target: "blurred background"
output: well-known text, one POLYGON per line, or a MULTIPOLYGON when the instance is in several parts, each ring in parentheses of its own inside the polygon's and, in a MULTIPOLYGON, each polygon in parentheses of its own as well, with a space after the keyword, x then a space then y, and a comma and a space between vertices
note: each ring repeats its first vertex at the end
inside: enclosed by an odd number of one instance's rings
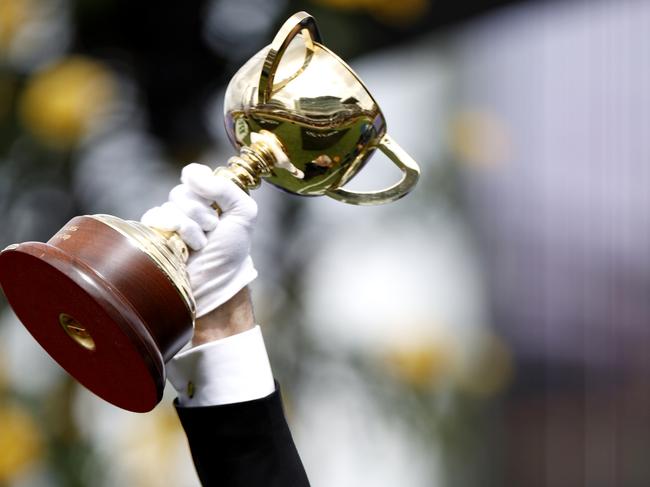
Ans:
MULTIPOLYGON (((276 30, 292 12, 306 10, 316 17, 326 45, 352 64, 382 107, 392 136, 422 165, 422 179, 416 191, 401 201, 384 207, 351 207, 325 198, 301 199, 264 186, 253 194, 261 208, 252 255, 261 274, 253 287, 257 318, 263 327, 275 374, 282 385, 289 419, 312 485, 327 487, 650 486, 650 217, 650 54, 650 2, 638 0, 525 1, 341 0, 204 0, 189 2, 131 2, 124 0, 0 0, 0 247, 28 240, 47 241, 68 219, 79 214, 106 213, 137 220, 146 209, 165 200, 183 165, 196 160, 216 167, 234 153, 223 131, 222 99, 226 83, 241 64, 272 39, 276 30)), ((172 407, 173 390, 153 412, 141 416, 113 408, 78 386, 43 352, 0 299, 0 487, 198 485, 185 439, 172 407)), ((377 189, 398 177, 387 160, 378 154, 350 186, 356 189, 377 189)))

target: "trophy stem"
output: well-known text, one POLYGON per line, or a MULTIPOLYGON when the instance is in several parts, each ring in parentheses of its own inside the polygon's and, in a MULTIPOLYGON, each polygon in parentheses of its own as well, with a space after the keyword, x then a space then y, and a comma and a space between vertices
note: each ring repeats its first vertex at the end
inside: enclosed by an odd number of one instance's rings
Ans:
POLYGON ((255 189, 260 186, 261 181, 261 177, 269 175, 280 159, 286 159, 285 151, 277 137, 269 131, 262 130, 254 137, 251 135, 252 142, 250 146, 243 146, 240 150, 240 155, 229 158, 227 166, 218 167, 214 173, 222 177, 225 177, 232 181, 244 191, 248 193, 250 189, 255 189))
MULTIPOLYGON (((213 173, 218 176, 227 178, 248 194, 251 189, 255 189, 260 186, 262 177, 269 175, 276 165, 287 165, 285 151, 277 137, 269 131, 263 130, 255 134, 254 140, 250 146, 243 146, 240 150, 240 155, 231 157, 228 161, 227 166, 219 166, 213 173)), ((177 233, 151 228, 151 230, 164 239, 166 245, 175 257, 178 262, 185 263, 189 255, 189 249, 177 233)), ((212 204, 216 211, 221 212, 217 205, 212 204)))

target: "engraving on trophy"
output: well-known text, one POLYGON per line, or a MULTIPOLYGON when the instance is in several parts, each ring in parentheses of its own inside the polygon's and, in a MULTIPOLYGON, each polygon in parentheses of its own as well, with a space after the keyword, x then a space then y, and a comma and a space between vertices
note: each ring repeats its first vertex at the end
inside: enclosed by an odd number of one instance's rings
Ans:
POLYGON ((59 239, 64 241, 69 239, 73 236, 67 232, 75 232, 79 230, 79 227, 75 225, 70 225, 68 226, 64 226, 58 233, 53 236, 53 238, 59 239))

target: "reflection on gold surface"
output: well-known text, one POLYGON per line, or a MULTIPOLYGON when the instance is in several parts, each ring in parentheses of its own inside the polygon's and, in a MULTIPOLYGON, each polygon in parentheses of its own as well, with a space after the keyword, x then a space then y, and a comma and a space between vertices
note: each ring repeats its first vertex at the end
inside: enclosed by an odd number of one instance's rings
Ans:
MULTIPOLYGON (((252 58, 234 77, 226 94, 226 112, 227 128, 237 125, 247 127, 247 133, 265 130, 273 132, 283 145, 291 162, 306 174, 306 181, 297 181, 287 175, 284 170, 275 169, 266 180, 292 192, 310 195, 322 195, 333 185, 344 184, 354 171, 360 169, 373 148, 370 143, 385 133, 385 122, 376 103, 350 70, 325 48, 316 44, 308 65, 304 66, 306 51, 302 35, 298 34, 284 53, 276 77, 283 80, 271 89, 266 102, 258 103, 258 99, 250 99, 250 86, 257 86, 257 79, 269 48, 252 58), (340 161, 324 171, 312 171, 313 161, 324 156, 340 161)), ((228 133, 234 143, 238 142, 231 128, 228 133)), ((249 145, 250 139, 246 138, 242 142, 249 145)))
POLYGON ((251 135, 265 131, 274 134, 295 170, 272 164, 269 173, 263 176, 267 181, 289 192, 307 196, 328 195, 346 202, 356 204, 379 204, 395 200, 407 194, 416 183, 419 173, 417 165, 386 133, 386 122, 380 108, 352 69, 322 44, 314 19, 303 11, 291 17, 282 27, 271 44, 256 54, 235 74, 226 91, 224 107, 227 133, 233 145, 239 148, 252 144, 251 135), (340 189, 361 170, 377 147, 382 151, 402 170, 403 178, 390 188, 370 193, 351 193, 340 189))

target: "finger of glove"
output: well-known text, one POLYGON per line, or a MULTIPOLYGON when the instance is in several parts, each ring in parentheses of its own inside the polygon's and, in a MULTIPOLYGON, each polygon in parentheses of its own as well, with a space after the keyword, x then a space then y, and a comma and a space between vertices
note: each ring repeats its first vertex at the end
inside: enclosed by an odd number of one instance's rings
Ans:
POLYGON ((153 208, 147 211, 141 218, 141 222, 149 227, 168 232, 176 232, 186 244, 194 250, 199 250, 207 244, 207 237, 199 225, 188 217, 172 203, 166 202, 162 206, 153 208))
POLYGON ((150 209, 142 216, 140 221, 145 225, 162 231, 173 232, 177 231, 181 225, 181 221, 176 212, 171 211, 167 208, 159 207, 155 207, 150 209))
POLYGON ((167 202, 160 207, 171 213, 175 213, 175 217, 179 223, 179 227, 176 231, 183 241, 191 248, 196 251, 202 249, 207 243, 207 238, 204 232, 198 223, 190 218, 181 211, 174 203, 167 202))
POLYGON ((196 194, 185 184, 175 186, 170 192, 169 200, 188 217, 196 222, 200 226, 202 230, 208 232, 215 229, 219 221, 218 213, 211 207, 209 201, 196 194))
POLYGON ((192 249, 196 251, 202 249, 207 243, 207 237, 201 228, 198 223, 188 217, 171 202, 165 202, 160 208, 161 210, 169 220, 173 219, 177 224, 177 228, 174 230, 187 245, 192 249))
POLYGON ((254 200, 243 191, 234 183, 226 178, 220 176, 216 176, 209 167, 194 163, 183 168, 182 172, 181 181, 189 187, 194 192, 202 197, 215 202, 224 214, 229 214, 239 216, 249 221, 254 220, 257 214, 257 205, 254 200))

